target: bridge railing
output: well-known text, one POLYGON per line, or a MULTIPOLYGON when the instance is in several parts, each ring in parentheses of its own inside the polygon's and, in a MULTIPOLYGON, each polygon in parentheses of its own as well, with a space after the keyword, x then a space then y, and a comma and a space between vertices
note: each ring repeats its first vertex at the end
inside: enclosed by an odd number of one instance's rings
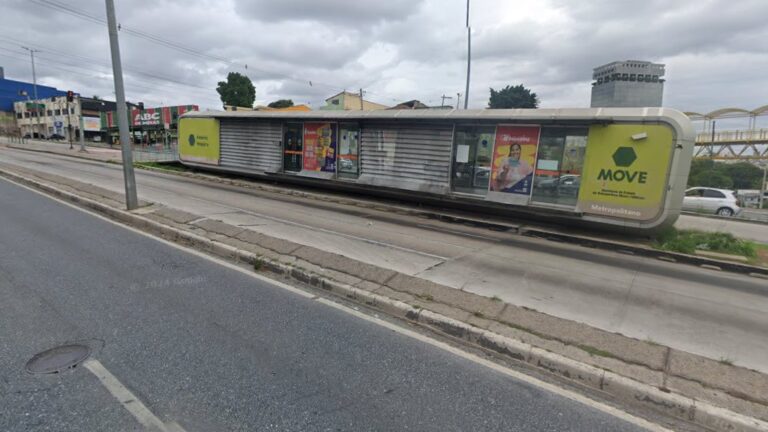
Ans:
POLYGON ((716 131, 714 135, 714 140, 711 132, 702 132, 697 134, 696 139, 696 143, 703 144, 712 143, 713 141, 716 143, 727 143, 740 142, 744 143, 749 142, 760 142, 764 143, 768 142, 768 129, 757 129, 753 130, 732 130, 716 131))

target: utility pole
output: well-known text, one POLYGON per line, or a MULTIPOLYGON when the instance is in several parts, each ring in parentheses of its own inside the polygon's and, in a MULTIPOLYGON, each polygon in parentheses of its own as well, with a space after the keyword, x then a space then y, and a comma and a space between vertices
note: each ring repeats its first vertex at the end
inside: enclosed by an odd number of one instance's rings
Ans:
MULTIPOLYGON (((36 82, 36 74, 34 58, 34 53, 40 51, 38 50, 22 46, 23 49, 29 51, 31 57, 31 61, 33 81, 33 92, 35 112, 36 115, 37 131, 39 134, 40 124, 40 115, 38 101, 38 96, 36 82)), ((31 136, 34 140, 34 131, 31 136)))
POLYGON ((764 203, 766 191, 766 182, 768 174, 768 161, 764 161, 762 164, 763 170, 763 177, 760 190, 759 208, 762 209, 764 208, 764 203))
POLYGON ((456 109, 458 110, 460 106, 461 97, 461 93, 457 93, 457 98, 456 109))
POLYGON ((78 95, 78 108, 79 124, 80 132, 79 136, 80 148, 79 152, 86 152, 85 146, 84 133, 84 121, 82 113, 82 99, 80 95, 78 95))
POLYGON ((117 111, 119 134, 122 151, 122 156, 127 209, 132 211, 138 207, 138 202, 135 178, 133 169, 132 150, 128 135, 128 116, 125 97, 123 78, 120 55, 114 4, 114 0, 105 0, 107 16, 115 90, 117 106, 117 111))
POLYGON ((67 98, 66 107, 67 121, 68 135, 67 133, 71 151, 73 149, 72 128, 71 122, 70 105, 69 98, 67 98))
POLYGON ((466 17, 467 39, 467 63, 466 84, 464 96, 464 110, 468 109, 469 90, 470 82, 471 51, 471 29, 469 20, 470 0, 467 0, 466 17))
POLYGON ((713 158, 714 156, 715 134, 716 126, 716 121, 712 120, 711 142, 710 149, 710 157, 713 158))
POLYGON ((362 111, 364 110, 363 97, 363 89, 361 88, 359 89, 360 105, 360 110, 362 111))
POLYGON ((448 99, 452 99, 452 97, 451 96, 447 96, 443 94, 441 97, 441 107, 444 107, 445 105, 445 100, 448 99))

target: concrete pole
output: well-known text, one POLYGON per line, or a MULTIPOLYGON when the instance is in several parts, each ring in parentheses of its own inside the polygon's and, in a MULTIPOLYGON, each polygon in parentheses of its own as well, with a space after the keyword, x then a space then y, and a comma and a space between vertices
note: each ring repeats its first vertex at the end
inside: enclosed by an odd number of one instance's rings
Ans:
MULTIPOLYGON (((38 96, 36 82, 36 73, 34 57, 34 53, 40 50, 38 50, 22 46, 22 48, 30 52, 31 60, 32 71, 33 81, 33 92, 35 112, 36 116, 37 132, 40 133, 40 114, 38 105, 38 96)), ((34 130, 36 129, 33 128, 32 138, 34 139, 34 130)))
POLYGON ((467 39, 468 44, 467 47, 467 63, 466 84, 464 96, 464 110, 468 109, 469 92, 470 82, 471 56, 471 28, 469 24, 469 18, 470 0, 467 0, 466 17, 467 39))
POLYGON ((127 210, 135 210, 138 206, 138 200, 133 165, 132 150, 128 134, 128 115, 125 97, 117 28, 114 5, 114 0, 105 0, 106 6, 113 72, 115 88, 119 134, 122 151, 122 156, 127 210))
POLYGON ((84 136, 84 121, 82 113, 82 99, 78 94, 78 110, 79 124, 80 132, 79 136, 80 148, 79 152, 86 152, 84 136))
POLYGON ((765 195, 766 189, 766 183, 768 172, 768 160, 767 162, 763 162, 762 166, 764 171, 760 191, 759 208, 762 209, 764 204, 765 195))

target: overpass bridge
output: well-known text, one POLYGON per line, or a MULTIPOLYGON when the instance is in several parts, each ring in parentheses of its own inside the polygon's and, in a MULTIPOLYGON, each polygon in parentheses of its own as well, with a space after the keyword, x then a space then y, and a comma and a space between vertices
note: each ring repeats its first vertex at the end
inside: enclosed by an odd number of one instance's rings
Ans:
POLYGON ((724 108, 705 114, 693 112, 685 112, 693 122, 702 122, 701 132, 697 133, 694 152, 694 158, 708 158, 726 161, 746 161, 758 163, 768 163, 768 128, 757 128, 757 117, 768 116, 768 104, 753 110, 747 110, 739 108, 724 108), (723 130, 716 130, 717 121, 721 119, 739 119, 737 118, 748 119, 747 129, 723 130))

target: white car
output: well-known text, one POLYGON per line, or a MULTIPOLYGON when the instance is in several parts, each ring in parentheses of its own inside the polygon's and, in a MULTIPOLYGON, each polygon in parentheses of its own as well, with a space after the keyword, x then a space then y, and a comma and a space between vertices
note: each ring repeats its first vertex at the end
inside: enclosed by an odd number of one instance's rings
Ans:
POLYGON ((733 191, 725 189, 720 189, 704 187, 694 187, 686 190, 685 196, 683 202, 683 210, 695 212, 716 214, 720 216, 734 216, 741 212, 740 204, 733 191))

